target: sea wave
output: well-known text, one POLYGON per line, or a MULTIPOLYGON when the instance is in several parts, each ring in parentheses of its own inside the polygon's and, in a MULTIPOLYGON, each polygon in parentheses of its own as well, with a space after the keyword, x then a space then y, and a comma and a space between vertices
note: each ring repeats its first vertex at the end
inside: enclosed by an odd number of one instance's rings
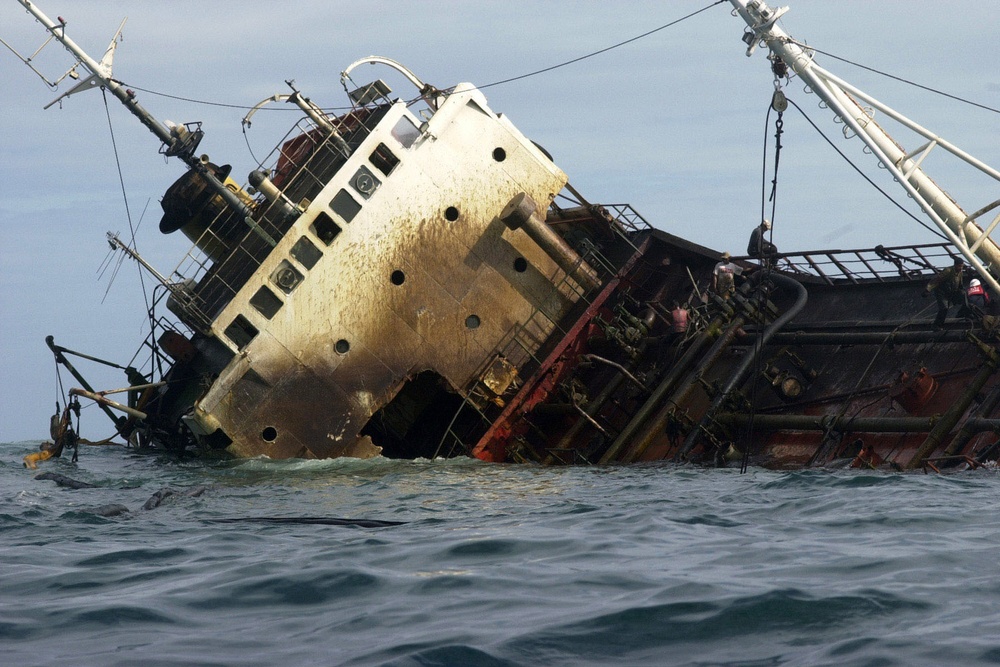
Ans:
POLYGON ((990 470, 944 476, 896 473, 695 469, 670 465, 557 468, 491 465, 465 460, 244 461, 233 463, 169 462, 107 449, 82 451, 79 462, 47 461, 43 469, 96 485, 92 488, 68 489, 19 466, 23 445, 0 445, 0 587, 0 634, 7 664, 196 665, 346 664, 351 665, 893 665, 996 664, 1000 655, 1000 616, 994 606, 1000 587, 992 578, 1000 533, 993 520, 996 474, 990 470))

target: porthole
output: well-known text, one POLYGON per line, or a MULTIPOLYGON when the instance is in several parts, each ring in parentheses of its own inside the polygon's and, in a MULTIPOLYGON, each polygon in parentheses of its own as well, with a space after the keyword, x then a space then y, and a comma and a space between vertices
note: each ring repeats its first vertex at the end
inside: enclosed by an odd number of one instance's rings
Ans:
POLYGON ((465 323, 466 327, 471 330, 477 329, 480 326, 481 322, 480 318, 476 314, 471 314, 466 318, 465 323))
POLYGON ((351 182, 352 187, 365 199, 369 199, 377 188, 381 185, 381 182, 376 178, 372 172, 362 165, 358 169, 351 182))
POLYGON ((264 441, 269 442, 273 442, 277 437, 277 432, 274 427, 268 426, 263 429, 261 433, 261 437, 264 441))
POLYGON ((459 210, 453 206, 448 206, 445 211, 445 218, 449 221, 456 221, 459 217, 459 210))
POLYGON ((335 344, 334 348, 337 353, 342 355, 347 353, 350 348, 349 342, 345 339, 339 339, 335 344))
POLYGON ((401 270, 394 270, 390 277, 392 284, 399 286, 405 282, 405 273, 401 270))
POLYGON ((495 161, 499 162, 503 162, 506 158, 506 151, 502 147, 498 147, 494 149, 492 154, 495 161))
POLYGON ((527 270, 528 264, 524 257, 517 257, 513 263, 513 267, 516 272, 521 273, 525 272, 527 270))
POLYGON ((270 276, 270 280, 286 294, 290 294, 303 279, 303 275, 299 271, 294 268, 290 262, 283 259, 279 265, 270 276))

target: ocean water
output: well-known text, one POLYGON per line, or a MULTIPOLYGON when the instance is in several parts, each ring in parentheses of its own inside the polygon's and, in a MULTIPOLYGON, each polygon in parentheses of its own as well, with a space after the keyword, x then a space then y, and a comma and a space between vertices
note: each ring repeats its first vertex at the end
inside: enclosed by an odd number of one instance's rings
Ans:
POLYGON ((82 448, 79 462, 52 460, 29 472, 20 462, 33 443, 0 444, 0 654, 4 665, 637 665, 1000 665, 1000 583, 998 579, 1000 474, 994 469, 937 475, 836 471, 747 471, 657 465, 559 468, 495 465, 469 461, 266 461, 175 463, 110 448, 82 448), (73 490, 36 478, 38 472, 56 472, 97 487, 73 490), (301 517, 405 522, 381 527, 285 520, 301 517), (94 508, 115 504, 129 511, 102 517, 94 508), (160 506, 142 509, 152 496, 165 488, 160 506))

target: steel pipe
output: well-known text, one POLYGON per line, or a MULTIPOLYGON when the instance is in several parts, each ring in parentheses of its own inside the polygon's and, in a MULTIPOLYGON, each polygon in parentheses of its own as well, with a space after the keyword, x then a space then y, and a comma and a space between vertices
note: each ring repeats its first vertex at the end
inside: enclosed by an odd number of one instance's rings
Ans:
POLYGON ((512 230, 522 229, 559 267, 569 275, 587 291, 600 286, 600 280, 596 272, 537 214, 537 205, 530 196, 523 192, 512 198, 500 214, 501 221, 512 230))
POLYGON ((946 331, 925 331, 821 332, 782 332, 774 335, 768 343, 779 345, 845 345, 868 344, 874 345, 889 344, 915 344, 937 342, 968 342, 968 330, 948 330, 946 331))
POLYGON ((138 410, 111 400, 101 394, 78 388, 71 388, 68 393, 71 395, 75 395, 90 399, 101 405, 118 410, 138 419, 143 421, 148 417, 147 413, 138 410))
MULTIPOLYGON (((929 417, 849 417, 830 415, 798 415, 727 413, 718 413, 715 418, 716 422, 724 425, 746 428, 752 423, 754 428, 767 431, 811 431, 824 432, 831 429, 845 433, 912 433, 929 432, 946 420, 940 415, 929 417)), ((970 418, 962 426, 971 432, 1000 431, 1000 419, 992 418, 970 418)))
POLYGON ((808 293, 804 286, 797 281, 782 274, 774 273, 770 278, 776 283, 792 289, 796 292, 796 302, 763 331, 757 340, 751 353, 747 354, 739 367, 732 372, 728 381, 696 426, 689 432, 679 453, 678 458, 685 456, 696 446, 700 432, 705 428, 716 411, 723 405, 730 395, 744 380, 763 348, 775 334, 804 308, 808 300, 808 293))
POLYGON ((843 432, 900 433, 929 432, 939 420, 939 417, 848 417, 832 415, 799 415, 724 413, 718 413, 713 420, 721 424, 743 428, 749 428, 752 423, 754 430, 775 431, 783 430, 794 431, 811 431, 824 432, 830 429, 843 432))

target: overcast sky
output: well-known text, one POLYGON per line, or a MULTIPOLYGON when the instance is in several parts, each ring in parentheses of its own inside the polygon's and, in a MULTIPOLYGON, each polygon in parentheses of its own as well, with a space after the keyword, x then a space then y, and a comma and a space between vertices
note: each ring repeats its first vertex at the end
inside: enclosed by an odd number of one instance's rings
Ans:
MULTIPOLYGON (((465 80, 481 86, 571 60, 657 28, 707 5, 705 0, 492 2, 238 2, 38 1, 45 13, 68 20, 68 34, 98 60, 122 18, 129 17, 115 61, 115 77, 131 86, 192 100, 247 106, 286 89, 286 78, 324 108, 345 104, 338 73, 359 57, 375 54, 400 60, 426 81, 443 88, 465 80)), ((630 203, 655 226, 712 248, 740 253, 759 215, 765 117, 773 86, 763 51, 746 58, 742 23, 725 4, 630 44, 569 66, 484 91, 492 106, 549 151, 577 189, 593 202, 630 203)), ((87 91, 43 112, 57 94, 3 48, 0 52, 0 230, 0 442, 43 439, 58 396, 53 362, 43 338, 50 334, 62 345, 122 363, 128 362, 145 335, 145 306, 135 265, 126 261, 109 290, 111 272, 98 273, 107 255, 106 231, 130 234, 102 92, 87 91)), ((781 25, 793 36, 829 53, 995 108, 1000 108, 1000 45, 996 2, 910 0, 897 2, 794 0, 781 25)), ((774 238, 781 251, 934 242, 934 238, 869 187, 792 108, 785 115, 774 238)), ((139 251, 166 275, 178 264, 188 246, 180 236, 163 237, 157 230, 162 192, 184 171, 182 163, 157 155, 158 141, 109 96, 111 120, 139 251)), ((819 56, 817 62, 994 166, 1000 167, 1000 116, 819 56)), ((179 122, 202 121, 206 136, 199 150, 218 163, 230 163, 239 181, 267 154, 298 116, 288 112, 258 113, 245 141, 240 122, 246 109, 207 105, 139 91, 139 100, 155 117, 179 122)), ((1000 197, 1000 187, 953 161, 934 154, 924 167, 969 212, 1000 197)), ((846 141, 829 113, 794 80, 786 92, 854 160, 901 202, 905 198, 855 140, 846 141)), ((45 40, 45 32, 14 0, 0 3, 0 37, 28 56, 45 40)), ((69 54, 53 43, 34 62, 52 80, 69 68, 69 54)), ((123 375, 74 361, 98 390, 126 386, 123 375)), ((98 439, 113 431, 103 415, 88 407, 83 418, 83 437, 98 439)), ((386 75, 386 69, 365 68, 355 73, 358 81, 386 75)), ((918 145, 901 131, 896 138, 908 149, 918 145)), ((78 384, 64 372, 66 387, 78 384)), ((399 84, 401 97, 413 92, 399 84)))

